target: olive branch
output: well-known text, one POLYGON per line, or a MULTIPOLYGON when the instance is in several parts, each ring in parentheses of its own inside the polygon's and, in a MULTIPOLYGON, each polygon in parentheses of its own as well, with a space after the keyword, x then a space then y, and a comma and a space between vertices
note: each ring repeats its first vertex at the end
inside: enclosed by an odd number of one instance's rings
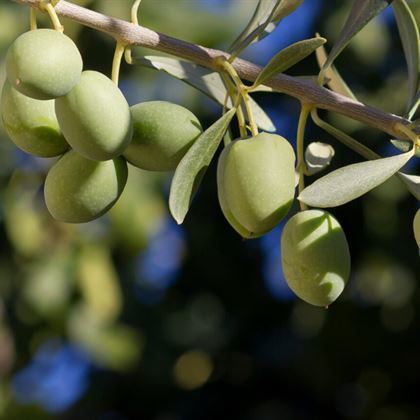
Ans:
MULTIPOLYGON (((107 34, 117 41, 126 45, 139 46, 166 53, 191 62, 211 70, 218 71, 218 66, 214 59, 222 57, 229 61, 230 54, 224 51, 213 49, 183 41, 136 24, 99 13, 74 4, 65 0, 60 0, 55 7, 55 11, 58 16, 70 19, 81 24, 107 34)), ((398 124, 409 125, 410 121, 403 117, 388 113, 320 86, 314 83, 281 73, 274 76, 265 82, 266 86, 295 98, 302 102, 317 108, 335 112, 366 124, 398 138, 407 138, 398 128, 398 124)), ((241 58, 236 58, 231 64, 241 79, 254 83, 263 69, 259 66, 241 58)), ((40 8, 40 0, 11 0, 35 8, 40 8)))

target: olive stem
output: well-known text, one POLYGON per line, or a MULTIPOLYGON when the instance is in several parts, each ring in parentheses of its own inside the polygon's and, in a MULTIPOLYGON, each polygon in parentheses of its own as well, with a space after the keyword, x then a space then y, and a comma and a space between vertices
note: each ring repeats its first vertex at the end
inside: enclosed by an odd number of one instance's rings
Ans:
POLYGON ((129 46, 125 47, 124 58, 127 64, 132 65, 133 63, 131 47, 129 46))
MULTIPOLYGON (((320 87, 323 87, 325 79, 325 73, 326 71, 330 66, 326 67, 322 67, 319 73, 318 78, 318 83, 320 87)), ((317 35, 319 35, 318 33, 317 35)))
POLYGON ((30 10, 30 28, 31 30, 35 30, 37 29, 37 25, 36 10, 35 8, 31 7, 30 10))
POLYGON ((247 114, 249 119, 250 129, 252 133, 253 137, 254 136, 258 135, 258 130, 254 117, 253 112, 250 105, 249 96, 246 89, 242 89, 243 102, 244 102, 247 114))
POLYGON ((135 0, 131 10, 131 21, 133 24, 138 26, 139 25, 138 16, 138 12, 140 4, 142 0, 135 0))
POLYGON ((221 56, 219 56, 214 60, 216 65, 220 67, 229 74, 235 84, 238 91, 239 93, 243 87, 243 84, 241 79, 232 65, 227 61, 225 57, 221 56))
MULTIPOLYGON (((304 190, 305 186, 305 179, 304 181, 305 173, 304 148, 304 144, 305 130, 309 114, 310 114, 312 106, 308 104, 302 103, 297 132, 297 154, 298 156, 297 167, 299 174, 299 194, 304 190)), ((300 205, 301 211, 307 210, 308 208, 306 204, 300 201, 300 205)))
MULTIPOLYGON (((138 10, 141 2, 143 0, 135 0, 131 10, 131 21, 133 25, 139 26, 138 14, 138 10)), ((131 46, 127 45, 125 49, 124 56, 125 60, 129 65, 133 64, 131 46)))
POLYGON ((218 57, 216 60, 219 65, 227 72, 235 84, 238 94, 242 97, 245 108, 248 118, 251 132, 253 137, 258 134, 258 130, 257 125, 255 121, 252 109, 250 105, 248 90, 249 88, 243 84, 242 80, 241 80, 232 64, 223 57, 218 57))
POLYGON ((121 62, 125 49, 125 44, 124 44, 119 41, 117 41, 112 67, 112 81, 118 86, 119 81, 119 77, 121 62))
POLYGON ((47 3, 42 5, 41 8, 44 8, 48 13, 55 29, 59 32, 63 33, 64 32, 64 28, 59 19, 54 7, 51 3, 47 3))
POLYGON ((236 114, 241 138, 242 137, 246 137, 247 135, 246 127, 246 123, 241 104, 241 100, 242 98, 238 91, 237 93, 233 84, 233 83, 229 77, 223 72, 220 73, 225 85, 228 93, 231 98, 232 103, 236 109, 236 114))
POLYGON ((414 144, 415 145, 417 144, 420 136, 408 127, 403 124, 397 123, 396 122, 395 128, 396 130, 401 132, 404 135, 410 139, 414 144))

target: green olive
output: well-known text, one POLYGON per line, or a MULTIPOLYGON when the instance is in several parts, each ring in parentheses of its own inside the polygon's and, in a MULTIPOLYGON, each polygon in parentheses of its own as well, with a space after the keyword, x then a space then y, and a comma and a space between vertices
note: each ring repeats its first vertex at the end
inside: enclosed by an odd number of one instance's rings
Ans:
POLYGON ((234 141, 225 148, 220 156, 217 170, 219 203, 226 218, 235 230, 245 238, 258 237, 274 228, 288 212, 294 199, 295 185, 295 173, 294 169, 295 155, 293 149, 288 141, 280 136, 267 133, 262 133, 249 139, 243 139, 234 141))
POLYGON ((84 71, 78 84, 66 95, 55 101, 56 112, 59 123, 63 133, 71 147, 86 158, 101 161, 108 160, 120 155, 127 147, 132 137, 132 125, 129 105, 119 88, 107 76, 95 71, 84 71))
POLYGON ((118 199, 124 189, 127 179, 127 165, 125 159, 120 157, 104 162, 92 161, 81 156, 74 151, 68 151, 50 170, 47 176, 44 190, 46 206, 53 217, 57 220, 70 223, 81 223, 90 221, 99 217, 111 208, 118 199))
POLYGON ((80 79, 83 65, 82 59, 77 47, 69 37, 55 30, 49 29, 38 29, 21 34, 9 48, 6 58, 7 79, 13 87, 23 94, 32 98, 40 100, 54 99, 64 95, 72 89, 80 79))
POLYGON ((336 300, 343 290, 350 274, 350 253, 345 235, 338 221, 328 212, 321 210, 306 210, 295 215, 288 221, 283 230, 281 240, 281 250, 283 273, 289 286, 300 298, 313 305, 326 307, 336 300))
POLYGON ((3 87, 1 99, 1 115, 4 127, 7 133, 16 146, 28 153, 41 157, 51 157, 59 155, 63 153, 70 147, 61 133, 54 109, 54 100, 42 101, 30 98, 13 89, 7 80, 3 87))
POLYGON ((161 101, 154 101, 137 104, 131 108, 134 129, 132 141, 123 154, 130 163, 142 169, 154 171, 168 171, 175 170, 178 164, 190 147, 194 141, 202 132, 201 124, 194 114, 187 109, 177 104, 161 101))
POLYGON ((416 213, 416 214, 413 221, 413 225, 414 235, 418 246, 420 249, 420 208, 416 213))

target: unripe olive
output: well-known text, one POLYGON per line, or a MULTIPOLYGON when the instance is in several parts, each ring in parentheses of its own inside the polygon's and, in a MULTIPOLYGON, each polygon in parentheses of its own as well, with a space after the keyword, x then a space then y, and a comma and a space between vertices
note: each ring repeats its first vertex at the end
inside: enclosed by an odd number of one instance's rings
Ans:
POLYGON ((328 212, 321 210, 306 210, 295 215, 287 222, 283 230, 281 240, 281 250, 283 274, 289 286, 300 298, 313 305, 326 307, 332 303, 342 292, 350 274, 350 253, 345 235, 338 221, 328 212))
POLYGON ((56 113, 62 131, 69 144, 80 154, 87 158, 101 161, 111 159, 121 154, 128 145, 132 136, 132 124, 129 106, 124 96, 117 86, 107 76, 95 71, 84 71, 78 84, 66 95, 55 101, 56 113))
POLYGON ((260 236, 276 226, 289 210, 294 198, 295 184, 295 172, 294 168, 295 156, 293 149, 288 141, 280 136, 267 133, 261 133, 252 138, 233 141, 224 149, 219 159, 217 173, 219 202, 225 216, 235 230, 243 236, 247 238, 260 236))
POLYGON ((83 65, 82 59, 77 47, 69 37, 55 30, 49 29, 38 29, 21 34, 9 48, 6 59, 7 78, 11 85, 22 93, 32 98, 42 100, 53 99, 64 95, 72 89, 80 79, 83 65))
POLYGON ((418 246, 420 249, 420 208, 416 213, 416 214, 413 221, 413 225, 414 235, 418 246))
POLYGON ((76 152, 72 150, 64 155, 50 170, 47 175, 44 190, 46 206, 53 217, 57 220, 70 223, 81 223, 90 221, 97 218, 110 209, 120 196, 125 186, 127 179, 127 165, 125 159, 120 157, 104 162, 92 161, 81 156, 76 152))
POLYGON ((6 82, 3 87, 1 99, 1 114, 4 127, 7 133, 16 146, 28 153, 41 157, 51 157, 59 155, 63 153, 70 147, 61 133, 54 109, 54 100, 42 101, 27 97, 11 87, 10 83, 6 82))
POLYGON ((133 120, 133 140, 123 154, 129 162, 142 169, 154 171, 168 171, 175 170, 178 164, 196 138, 201 134, 202 130, 200 122, 192 112, 181 106, 173 103, 161 101, 154 101, 137 104, 131 107, 131 111, 133 120))

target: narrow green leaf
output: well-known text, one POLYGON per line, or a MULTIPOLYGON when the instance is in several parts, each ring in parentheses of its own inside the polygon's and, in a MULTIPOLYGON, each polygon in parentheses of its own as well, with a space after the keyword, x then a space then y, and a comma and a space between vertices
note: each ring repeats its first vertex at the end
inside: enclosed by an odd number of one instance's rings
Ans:
POLYGON ((273 31, 283 18, 290 14, 300 6, 303 2, 303 0, 259 0, 253 15, 245 28, 231 46, 228 51, 233 54, 237 55, 251 43, 262 39, 273 31))
POLYGON ((170 212, 179 225, 182 223, 189 209, 190 204, 194 194, 222 139, 235 113, 236 109, 231 109, 211 126, 196 140, 178 165, 171 183, 169 202, 170 212))
POLYGON ((350 13, 345 23, 335 44, 326 61, 321 73, 325 73, 326 69, 329 67, 348 44, 354 36, 364 28, 368 22, 385 9, 393 0, 354 0, 350 13))
POLYGON ((405 0, 394 0, 392 5, 397 23, 398 29, 406 58, 408 69, 408 89, 409 87, 407 109, 409 109, 414 100, 419 88, 420 68, 420 39, 419 30, 414 16, 411 10, 405 0))
POLYGON ((325 38, 318 37, 300 41, 293 44, 284 49, 274 56, 259 74, 254 84, 258 85, 262 84, 277 74, 285 71, 311 54, 319 47, 326 42, 325 38))
POLYGON ((349 165, 336 170, 321 178, 303 190, 298 199, 310 206, 315 207, 323 208, 339 206, 355 199, 381 184, 398 171, 413 156, 413 152, 411 151, 406 153, 390 157, 349 165))
POLYGON ((399 177, 404 183, 406 185, 408 189, 417 200, 420 200, 420 176, 406 174, 402 172, 398 172, 399 177))
POLYGON ((409 110, 406 115, 406 119, 407 118, 410 120, 412 120, 416 113, 420 105, 420 91, 419 91, 413 101, 409 108, 409 110))
MULTIPOLYGON (((330 88, 333 91, 356 100, 356 97, 346 83, 334 65, 332 65, 325 70, 324 74, 326 79, 328 79, 327 84, 330 88)), ((325 47, 322 46, 315 51, 319 67, 322 69, 328 57, 325 47)))
MULTIPOLYGON (((223 106, 226 96, 226 89, 222 79, 218 72, 210 72, 206 69, 197 65, 184 61, 172 58, 160 56, 147 56, 145 57, 133 58, 133 62, 140 65, 164 72, 178 79, 195 88, 223 106)), ((275 132, 276 128, 270 118, 254 100, 250 97, 250 102, 256 122, 259 128, 265 131, 271 132, 275 132)), ((232 108, 232 103, 229 99, 228 104, 228 108, 232 108)))

